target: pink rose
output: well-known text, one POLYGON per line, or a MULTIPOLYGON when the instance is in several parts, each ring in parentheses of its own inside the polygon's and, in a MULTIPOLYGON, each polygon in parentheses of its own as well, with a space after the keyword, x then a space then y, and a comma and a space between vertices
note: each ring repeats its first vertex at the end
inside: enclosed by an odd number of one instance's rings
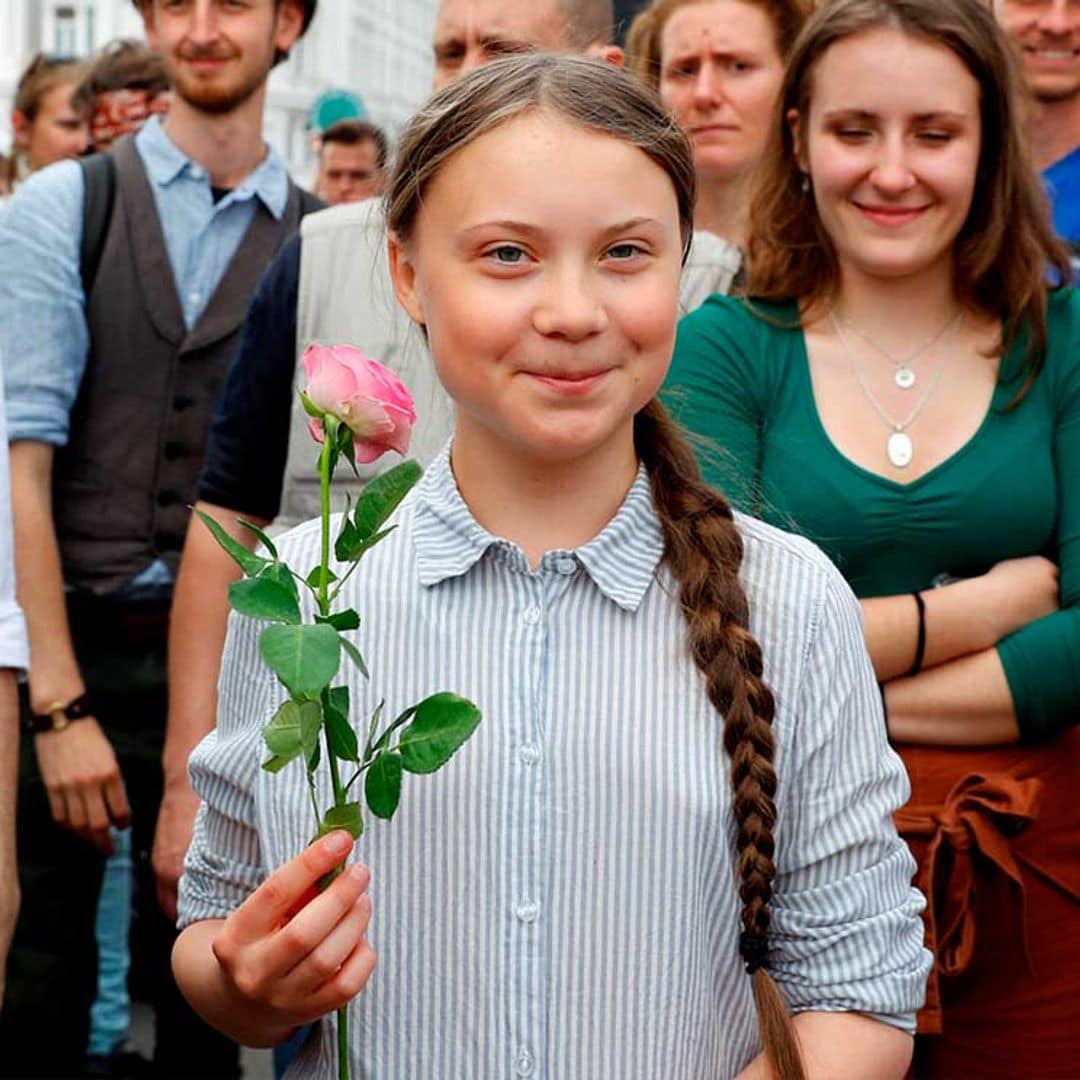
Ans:
MULTIPOLYGON (((306 397, 319 409, 338 418, 353 432, 356 462, 370 464, 391 448, 402 455, 406 454, 416 417, 413 401, 407 388, 392 372, 354 347, 346 345, 333 346, 310 345, 301 357, 307 378, 306 397)), ((311 434, 319 442, 325 440, 322 419, 312 418, 309 423, 311 434)))

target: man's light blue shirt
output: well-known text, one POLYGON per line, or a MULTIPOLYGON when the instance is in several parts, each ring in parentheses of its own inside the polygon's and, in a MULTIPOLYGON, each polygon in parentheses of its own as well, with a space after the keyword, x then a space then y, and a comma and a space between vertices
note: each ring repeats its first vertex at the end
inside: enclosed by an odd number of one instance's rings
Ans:
MULTIPOLYGON (((26 439, 61 446, 67 442, 70 414, 86 364, 89 343, 80 270, 84 193, 83 174, 77 162, 65 161, 33 175, 20 188, 0 216, 0 351, 4 355, 9 439, 26 439)), ((249 176, 215 203, 208 173, 170 140, 156 116, 146 123, 134 140, 148 175, 187 328, 194 326, 213 294, 255 214, 257 198, 277 220, 283 215, 289 193, 287 170, 273 149, 249 176)))

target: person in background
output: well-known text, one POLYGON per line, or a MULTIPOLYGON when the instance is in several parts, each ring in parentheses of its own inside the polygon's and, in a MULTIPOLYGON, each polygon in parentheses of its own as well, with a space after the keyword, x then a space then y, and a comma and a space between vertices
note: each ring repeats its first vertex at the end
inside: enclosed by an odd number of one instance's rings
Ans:
POLYGON ((1080 293, 1048 282, 1072 278, 1067 254, 1053 232, 1039 178, 1031 164, 1019 72, 1009 44, 983 0, 828 0, 809 20, 789 63, 773 138, 752 204, 746 300, 716 297, 681 323, 666 399, 689 429, 720 449, 707 474, 742 507, 820 543, 861 599, 864 628, 886 709, 887 729, 909 771, 913 795, 896 820, 920 864, 916 884, 928 895, 927 939, 936 956, 916 1048, 915 1077, 1075 1080, 1080 1053, 1076 1006, 1080 950, 1080 811, 1076 796, 1080 749, 1080 293))
POLYGON ((19 733, 16 676, 27 669, 29 658, 25 622, 16 598, 6 424, 3 403, 3 388, 0 380, 0 1013, 4 1004, 6 962, 19 908, 20 899, 16 836, 16 798, 18 787, 19 733))
POLYGON ((388 143, 385 135, 379 127, 366 121, 350 119, 338 121, 330 126, 320 135, 318 169, 313 192, 330 206, 359 201, 377 196, 382 192, 388 155, 388 143))
POLYGON ((176 926, 155 903, 149 856, 162 790, 161 756, 166 703, 165 644, 173 578, 204 453, 212 407, 235 348, 246 305, 265 266, 311 204, 263 138, 267 76, 303 33, 315 9, 314 0, 185 0, 137 0, 149 43, 162 51, 176 93, 167 117, 150 117, 137 134, 118 139, 107 155, 41 170, 20 187, 0 219, 0 343, 4 352, 19 598, 26 611, 31 647, 18 806, 22 909, 10 955, 8 1006, 0 1017, 0 1075, 77 1075, 83 1064, 96 982, 94 919, 111 826, 132 825, 142 899, 134 965, 150 969, 156 1025, 155 1070, 159 1076, 236 1077, 238 1048, 206 1027, 180 998, 167 966, 176 926), (97 271, 88 279, 80 259, 87 185, 102 165, 112 167, 115 188, 97 271))
POLYGON ((16 87, 11 118, 13 141, 7 169, 6 183, 12 190, 34 171, 67 158, 82 156, 90 148, 89 113, 73 101, 74 92, 85 71, 85 66, 69 58, 56 58, 39 52, 21 75, 16 87))
POLYGON ((1056 232, 1069 243, 1074 259, 1080 258, 1080 4, 1075 0, 993 0, 994 10, 1000 23, 1019 51, 1023 71, 1032 102, 1028 126, 1036 167, 1041 170, 1051 201, 1056 232))
POLYGON ((164 59, 159 52, 136 40, 118 40, 105 46, 89 66, 87 73, 73 93, 73 106, 81 112, 90 116, 90 133, 93 150, 100 152, 108 149, 118 137, 136 132, 150 116, 167 114, 170 101, 170 83, 164 59))
POLYGON ((811 6, 810 0, 654 0, 635 17, 628 34, 628 64, 661 96, 692 141, 698 186, 695 213, 695 243, 703 234, 720 237, 742 250, 746 246, 750 188, 754 171, 764 152, 788 55, 811 6))

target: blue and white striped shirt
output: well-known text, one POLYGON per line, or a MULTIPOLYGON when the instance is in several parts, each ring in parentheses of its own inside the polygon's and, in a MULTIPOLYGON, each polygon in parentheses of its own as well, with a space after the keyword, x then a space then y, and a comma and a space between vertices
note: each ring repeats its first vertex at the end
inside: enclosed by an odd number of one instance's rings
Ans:
MULTIPOLYGON (((640 472, 618 514, 595 539, 573 551, 551 551, 533 571, 518 546, 489 535, 474 519, 458 492, 445 449, 397 515, 398 529, 368 556, 342 597, 364 620, 357 637, 373 676, 366 684, 348 662, 341 672, 359 717, 385 697, 388 716, 438 690, 450 689, 477 702, 484 717, 474 736, 442 772, 406 779, 400 808, 391 824, 369 819, 357 854, 372 870, 372 941, 380 966, 350 1009, 354 1079, 544 1077, 562 1080, 731 1077, 760 1050, 750 985, 738 957, 739 919, 729 772, 719 718, 688 654, 646 476, 640 472)), ((904 769, 887 744, 856 602, 838 572, 812 544, 740 516, 747 551, 742 574, 777 705, 779 845, 769 965, 793 1010, 860 1011, 911 1031, 931 960, 922 945, 921 896, 910 884, 915 865, 890 820, 909 792, 904 769)), ((267 775, 260 730, 286 694, 258 658, 256 621, 232 617, 221 678, 218 726, 191 757, 192 780, 204 801, 181 887, 181 924, 228 915, 272 869, 301 851, 315 830, 301 764, 267 775)), ((311 1038, 289 1075, 331 1078, 335 1072, 333 1017, 326 1018, 311 1038)), ((281 541, 282 556, 303 570, 318 563, 318 523, 309 521, 281 541)))

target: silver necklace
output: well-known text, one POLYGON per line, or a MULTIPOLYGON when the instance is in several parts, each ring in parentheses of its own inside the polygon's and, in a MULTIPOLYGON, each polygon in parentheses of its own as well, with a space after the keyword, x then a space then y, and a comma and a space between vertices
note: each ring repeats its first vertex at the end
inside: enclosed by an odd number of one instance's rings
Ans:
POLYGON ((917 384, 917 375, 912 365, 921 358, 952 330, 957 329, 963 320, 964 314, 962 309, 938 330, 933 336, 906 356, 897 357, 878 343, 848 318, 841 316, 840 321, 845 329, 853 333, 892 364, 894 369, 893 378, 895 385, 902 390, 912 389, 917 384))
MULTIPOLYGON (((912 461, 914 454, 913 442, 906 429, 913 423, 933 394, 939 384, 946 366, 948 355, 942 359, 930 383, 912 409, 902 421, 898 421, 887 413, 873 394, 859 365, 854 348, 834 312, 830 310, 830 320, 838 338, 844 347, 850 364, 864 395, 877 414, 892 431, 886 442, 886 454, 891 464, 898 469, 906 468, 912 461)), ((953 322, 958 330, 962 319, 962 312, 960 319, 953 322)))

